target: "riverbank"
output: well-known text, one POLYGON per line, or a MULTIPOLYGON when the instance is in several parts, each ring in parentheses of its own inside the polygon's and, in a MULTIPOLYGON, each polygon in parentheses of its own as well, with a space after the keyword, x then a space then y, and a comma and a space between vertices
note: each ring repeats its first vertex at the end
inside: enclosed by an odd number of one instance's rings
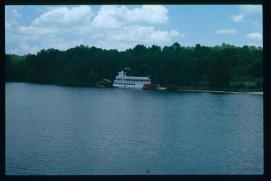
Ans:
POLYGON ((189 87, 180 87, 182 88, 178 88, 177 91, 186 92, 201 92, 218 93, 247 93, 252 94, 263 95, 263 91, 258 89, 252 88, 236 88, 226 87, 228 88, 222 87, 189 87))
MULTIPOLYGON (((230 93, 232 94, 237 93, 245 93, 259 95, 263 95, 263 91, 257 89, 253 89, 245 88, 247 89, 242 88, 238 89, 239 88, 227 88, 209 87, 173 87, 175 88, 167 87, 161 87, 157 90, 160 91, 165 91, 184 92, 194 92, 205 93, 223 93, 221 94, 230 93)), ((46 85, 54 85, 68 87, 73 87, 92 88, 113 88, 112 86, 108 87, 95 86, 85 85, 71 85, 55 83, 54 84, 44 83, 26 82, 5 82, 8 83, 28 83, 46 85)))
POLYGON ((227 91, 211 90, 184 90, 181 89, 177 91, 184 92, 200 92, 215 93, 224 93, 222 94, 228 93, 232 94, 237 93, 243 93, 252 94, 259 95, 263 95, 263 92, 259 92, 261 91, 257 92, 243 91, 227 91))

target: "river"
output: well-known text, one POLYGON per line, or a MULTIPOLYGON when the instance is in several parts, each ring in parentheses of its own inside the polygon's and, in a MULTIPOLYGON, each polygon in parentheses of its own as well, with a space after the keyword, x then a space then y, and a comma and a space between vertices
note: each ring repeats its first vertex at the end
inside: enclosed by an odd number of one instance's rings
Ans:
POLYGON ((23 83, 5 83, 5 102, 6 144, 5 148, 6 168, 6 175, 126 175, 179 174, 183 175, 198 174, 263 174, 263 95, 184 92, 152 91, 110 88, 91 88, 69 87, 23 83))

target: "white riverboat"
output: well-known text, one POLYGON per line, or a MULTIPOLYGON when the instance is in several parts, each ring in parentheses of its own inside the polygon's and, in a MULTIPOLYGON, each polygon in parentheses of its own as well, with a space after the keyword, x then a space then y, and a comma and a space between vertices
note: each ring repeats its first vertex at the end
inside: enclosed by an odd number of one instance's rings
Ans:
POLYGON ((117 73, 119 74, 117 75, 115 81, 114 79, 113 85, 114 87, 123 88, 130 88, 143 89, 144 85, 149 84, 151 84, 151 79, 148 77, 144 77, 128 76, 127 77, 126 72, 122 71, 117 73))

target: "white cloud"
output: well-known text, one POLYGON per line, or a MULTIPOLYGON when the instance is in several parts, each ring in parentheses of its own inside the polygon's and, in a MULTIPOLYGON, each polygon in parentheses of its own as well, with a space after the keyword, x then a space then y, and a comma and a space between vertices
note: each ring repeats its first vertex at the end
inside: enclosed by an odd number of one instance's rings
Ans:
MULTIPOLYGON (((150 45, 155 44, 162 46, 168 45, 177 39, 185 37, 184 34, 172 29, 170 30, 162 30, 159 28, 161 24, 165 23, 169 20, 167 7, 160 5, 148 5, 135 8, 129 8, 125 6, 106 5, 100 7, 96 13, 88 6, 61 6, 47 7, 45 11, 39 9, 40 15, 31 21, 28 25, 24 24, 17 25, 13 28, 13 32, 6 30, 6 35, 11 35, 6 38, 6 40, 9 50, 19 50, 24 53, 28 54, 27 50, 32 53, 36 50, 51 48, 55 48, 63 50, 82 44, 108 49, 115 49, 124 50, 128 48, 132 48, 138 44, 150 45), (17 42, 18 47, 14 46, 14 42, 17 42)), ((6 22, 6 26, 10 27, 9 22, 6 22)))
POLYGON ((167 15, 168 11, 164 6, 160 5, 145 5, 140 8, 138 8, 130 9, 123 5, 122 6, 108 5, 104 5, 100 7, 99 11, 93 21, 93 26, 97 28, 107 28, 111 29, 113 28, 117 28, 123 25, 131 23, 144 23, 159 24, 167 22, 168 18, 167 15))
POLYGON ((37 52, 38 50, 39 52, 39 48, 36 46, 31 46, 25 41, 20 41, 19 43, 20 53, 29 53, 33 54, 37 52))
POLYGON ((19 18, 23 16, 17 11, 19 10, 16 9, 12 9, 12 13, 15 17, 19 18))
POLYGON ((69 48, 77 46, 81 44, 85 44, 84 40, 81 39, 77 40, 71 40, 73 41, 66 40, 62 38, 56 38, 54 36, 50 38, 49 38, 47 42, 42 42, 40 46, 42 49, 46 49, 53 48, 61 50, 65 50, 69 48), (54 45, 53 47, 51 46, 54 45))
POLYGON ((256 28, 260 30, 261 29, 262 29, 261 23, 257 22, 259 21, 255 21, 251 24, 256 28))
POLYGON ((21 33, 37 34, 37 35, 54 33, 59 32, 73 32, 79 34, 88 32, 92 29, 109 29, 120 28, 126 25, 143 24, 141 23, 158 24, 165 23, 168 19, 167 14, 168 10, 164 6, 158 5, 147 5, 140 8, 136 8, 130 9, 125 6, 105 5, 101 6, 96 16, 91 20, 93 14, 89 6, 83 6, 75 7, 71 8, 63 7, 56 8, 42 14, 37 18, 28 26, 22 26, 17 29, 21 33))
POLYGON ((39 17, 32 21, 32 23, 28 26, 21 26, 17 28, 17 29, 19 33, 36 35, 40 35, 53 34, 58 32, 62 33, 64 32, 75 31, 75 32, 81 28, 83 26, 90 23, 90 19, 93 15, 89 6, 78 6, 80 7, 75 7, 69 8, 65 7, 61 7, 49 10, 49 11, 42 14, 39 17))
POLYGON ((5 29, 7 30, 11 28, 11 24, 7 21, 5 21, 5 29))
POLYGON ((242 12, 246 14, 257 13, 261 13, 262 11, 262 6, 260 5, 241 5, 239 6, 241 11, 242 12))
POLYGON ((235 22, 239 22, 243 21, 244 17, 244 14, 239 14, 234 16, 233 17, 232 15, 231 20, 235 22))
POLYGON ((168 42, 172 40, 174 39, 172 38, 178 37, 176 36, 185 37, 185 36, 182 32, 181 34, 178 32, 174 30, 171 31, 155 31, 150 35, 151 41, 152 39, 154 43, 160 44, 164 42, 168 42))
POLYGON ((235 29, 219 29, 221 30, 217 30, 216 33, 221 34, 236 34, 237 32, 237 30, 235 29))
POLYGON ((47 27, 48 28, 44 27, 39 27, 31 26, 27 27, 25 26, 22 26, 18 27, 18 32, 30 35, 43 35, 55 33, 59 30, 55 29, 47 27))
MULTIPOLYGON (((239 13, 235 15, 231 16, 231 18, 230 19, 235 22, 241 22, 245 20, 250 23, 253 25, 251 26, 255 26, 255 21, 261 21, 262 17, 262 5, 240 5, 238 6, 239 10, 239 13)), ((258 31, 261 31, 262 28, 258 23, 257 27, 258 31)))
POLYGON ((85 22, 85 20, 89 20, 92 16, 91 8, 89 6, 85 6, 81 5, 82 6, 70 8, 64 7, 60 7, 49 11, 43 14, 38 18, 34 21, 33 20, 33 25, 56 25, 69 24, 76 23, 85 22))
POLYGON ((105 28, 112 29, 117 28, 121 26, 121 23, 118 19, 117 21, 118 16, 116 16, 120 14, 125 15, 116 11, 118 10, 122 10, 123 8, 122 9, 118 9, 114 6, 101 6, 100 9, 97 14, 94 18, 92 24, 93 27, 98 28, 105 28))
POLYGON ((18 25, 19 22, 18 21, 22 16, 22 14, 17 10, 19 9, 16 5, 13 9, 11 6, 6 6, 5 9, 5 29, 10 30, 13 28, 11 27, 18 25))
POLYGON ((250 33, 246 35, 247 38, 251 40, 255 40, 259 41, 262 40, 262 33, 258 32, 254 32, 256 33, 250 33))
POLYGON ((80 39, 71 41, 60 38, 56 38, 56 37, 52 35, 53 36, 46 37, 46 41, 45 39, 39 42, 38 44, 33 41, 29 41, 29 40, 24 38, 18 42, 18 47, 16 48, 11 49, 10 52, 20 54, 27 54, 29 53, 34 54, 43 49, 55 48, 56 49, 62 50, 66 50, 69 48, 77 46, 81 44, 85 44, 84 40, 80 39))
POLYGON ((113 48, 116 49, 123 50, 127 48, 131 48, 138 44, 150 45, 154 44, 159 45, 164 45, 173 42, 174 38, 180 37, 184 37, 185 35, 174 30, 169 31, 165 31, 157 30, 152 26, 142 26, 137 25, 133 26, 126 26, 121 29, 119 29, 112 31, 108 31, 104 34, 104 38, 97 41, 97 46, 107 49, 113 48))
POLYGON ((168 11, 164 6, 160 5, 145 5, 141 8, 135 8, 133 12, 132 10, 130 13, 130 18, 128 15, 126 20, 134 22, 145 21, 145 22, 158 24, 167 22, 168 18, 167 15, 168 11))

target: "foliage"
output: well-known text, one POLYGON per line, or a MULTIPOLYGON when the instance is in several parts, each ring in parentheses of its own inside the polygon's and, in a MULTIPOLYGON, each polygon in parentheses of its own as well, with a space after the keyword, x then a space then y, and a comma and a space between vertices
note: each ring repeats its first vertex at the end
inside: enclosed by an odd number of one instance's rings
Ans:
POLYGON ((181 86, 197 86, 228 87, 235 82, 242 82, 241 77, 249 77, 249 82, 254 83, 255 87, 262 88, 262 48, 251 46, 236 47, 231 45, 223 44, 219 46, 210 47, 204 46, 198 44, 194 47, 183 47, 177 42, 170 46, 161 47, 154 45, 150 47, 146 47, 143 45, 137 45, 132 49, 128 49, 124 51, 113 50, 109 50, 81 45, 64 51, 53 49, 42 50, 35 55, 31 54, 21 56, 10 54, 6 54, 5 66, 6 70, 6 81, 19 81, 43 83, 54 84, 84 86, 92 86, 104 77, 113 81, 118 71, 123 70, 127 67, 129 67, 127 74, 137 76, 151 76, 152 82, 161 84, 161 86, 167 86, 175 88, 181 86))

